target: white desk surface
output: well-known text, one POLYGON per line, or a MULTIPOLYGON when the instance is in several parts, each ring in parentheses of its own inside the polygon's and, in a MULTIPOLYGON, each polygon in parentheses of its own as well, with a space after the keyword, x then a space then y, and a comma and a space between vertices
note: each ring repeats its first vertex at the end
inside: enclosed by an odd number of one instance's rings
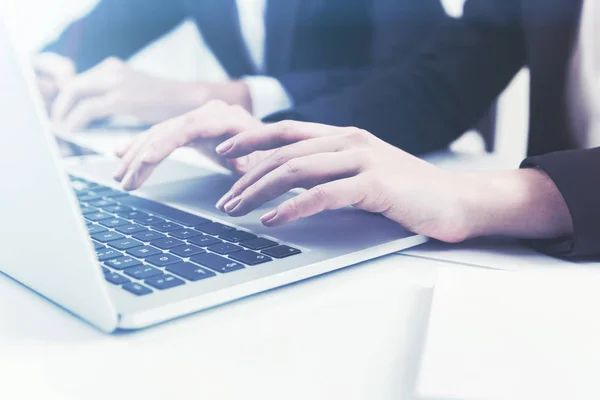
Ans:
POLYGON ((46 399, 161 399, 410 399, 416 379, 415 369, 420 353, 436 269, 435 262, 394 255, 384 258, 266 293, 139 332, 105 335, 8 278, 0 275, 0 398, 13 400, 41 398, 46 399))
MULTIPOLYGON (((187 317, 139 332, 105 335, 8 278, 0 276, 0 399, 104 399, 108 398, 171 399, 412 399, 413 395, 437 270, 465 259, 471 264, 481 265, 492 259, 491 268, 507 268, 526 257, 540 268, 552 262, 554 268, 572 268, 571 264, 530 253, 517 244, 504 243, 501 252, 489 248, 485 243, 471 243, 457 247, 434 243, 410 251, 405 255, 393 255, 187 317)), ((111 151, 115 142, 111 139, 101 143, 106 151, 111 151)))

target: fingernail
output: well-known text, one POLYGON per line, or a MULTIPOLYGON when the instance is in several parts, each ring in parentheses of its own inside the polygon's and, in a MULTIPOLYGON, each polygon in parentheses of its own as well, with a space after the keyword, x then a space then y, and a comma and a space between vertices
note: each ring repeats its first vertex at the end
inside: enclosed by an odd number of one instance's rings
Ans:
POLYGON ((260 219, 261 223, 265 224, 265 225, 271 222, 276 218, 277 214, 277 210, 275 209, 263 215, 260 219))
POLYGON ((239 196, 226 203, 224 207, 225 211, 228 213, 232 211, 238 206, 241 201, 241 197, 239 196))
POLYGON ((225 153, 230 150, 233 146, 233 141, 229 140, 227 140, 216 147, 215 151, 219 154, 221 155, 225 153))
POLYGON ((135 183, 137 175, 137 174, 133 172, 129 172, 125 177, 123 180, 122 185, 123 189, 128 190, 133 190, 135 187, 135 183))
POLYGON ((127 170, 127 166, 123 165, 119 167, 119 168, 115 173, 113 176, 113 177, 115 180, 120 182, 123 178, 124 175, 127 170))
POLYGON ((232 198, 232 194, 228 192, 224 196, 220 198, 216 204, 216 208, 220 210, 224 210, 223 207, 226 203, 228 203, 231 198, 232 198))

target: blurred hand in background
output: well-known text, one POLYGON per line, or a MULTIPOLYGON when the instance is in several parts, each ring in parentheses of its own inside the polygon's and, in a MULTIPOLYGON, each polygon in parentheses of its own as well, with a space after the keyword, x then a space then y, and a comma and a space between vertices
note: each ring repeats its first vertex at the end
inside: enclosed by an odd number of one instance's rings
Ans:
POLYGON ((243 82, 233 81, 218 83, 184 82, 155 77, 136 70, 117 58, 108 58, 93 68, 80 74, 76 74, 74 64, 68 59, 55 54, 47 53, 39 55, 35 61, 35 66, 38 72, 38 84, 47 105, 52 122, 63 132, 72 133, 84 128, 93 121, 113 117, 123 116, 135 118, 140 124, 151 125, 176 117, 199 107, 212 100, 218 99, 233 105, 238 105, 251 112, 251 99, 248 87, 243 82))

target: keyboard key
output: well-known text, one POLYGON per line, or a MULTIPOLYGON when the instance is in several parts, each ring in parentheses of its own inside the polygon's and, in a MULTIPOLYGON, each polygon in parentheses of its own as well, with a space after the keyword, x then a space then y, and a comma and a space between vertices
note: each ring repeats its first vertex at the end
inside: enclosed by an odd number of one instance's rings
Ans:
POLYGON ((113 272, 107 272, 109 273, 105 273, 105 279, 109 282, 116 285, 120 285, 128 283, 132 282, 131 281, 131 280, 117 273, 113 272))
POLYGON ((240 247, 230 243, 220 243, 209 247, 207 249, 218 254, 225 255, 237 252, 242 250, 244 249, 240 247))
POLYGON ((142 218, 148 216, 148 214, 142 212, 137 210, 129 210, 125 211, 119 212, 117 214, 121 217, 126 219, 133 220, 131 219, 142 218))
POLYGON ((104 248, 96 251, 97 257, 99 261, 103 261, 114 258, 120 257, 122 254, 116 250, 108 248, 104 248))
POLYGON ((103 199, 95 201, 91 202, 90 201, 90 205, 94 207, 103 208, 112 207, 118 205, 117 203, 110 200, 103 199))
POLYGON ((83 206, 79 208, 82 215, 95 213, 100 211, 98 209, 91 207, 83 206))
POLYGON ((110 199, 118 199, 117 201, 121 202, 121 197, 125 197, 129 196, 129 194, 125 192, 116 190, 114 189, 108 188, 108 190, 104 190, 100 192, 105 198, 110 199))
POLYGON ((244 250, 246 251, 237 252, 228 256, 233 259, 241 262, 248 265, 256 265, 272 261, 272 258, 265 255, 248 250, 244 250))
POLYGON ((92 242, 94 246, 94 250, 96 250, 96 251, 106 247, 106 246, 102 244, 95 241, 92 241, 92 242))
POLYGON ((212 277, 217 275, 214 272, 191 263, 182 262, 176 264, 170 265, 165 269, 169 272, 179 276, 183 278, 193 282, 212 277))
POLYGON ((178 278, 171 275, 164 275, 145 280, 146 284, 160 290, 164 290, 172 288, 178 286, 186 284, 184 281, 178 278))
POLYGON ((116 232, 108 231, 104 232, 92 235, 92 238, 100 242, 105 243, 110 242, 115 240, 124 239, 124 236, 116 232))
POLYGON ((142 266, 137 266, 130 268, 125 269, 124 272, 127 275, 135 279, 144 280, 155 276, 159 276, 163 274, 162 271, 154 267, 145 265, 140 265, 142 266))
POLYGON ((251 234, 247 232, 236 230, 228 230, 230 231, 226 231, 219 235, 219 238, 227 241, 235 243, 248 240, 257 238, 256 235, 251 234))
POLYGON ((184 245, 170 249, 170 252, 177 255, 181 257, 188 258, 193 256, 197 254, 200 254, 205 252, 205 250, 199 247, 192 245, 184 245))
POLYGON ((141 216, 137 218, 134 218, 134 221, 142 225, 149 226, 157 224, 158 224, 165 221, 164 220, 155 216, 141 216))
POLYGON ((102 195, 93 192, 89 192, 85 195, 83 195, 78 197, 79 201, 84 202, 90 203, 96 201, 100 200, 103 198, 102 195))
POLYGON ((228 230, 234 229, 230 227, 219 223, 213 222, 205 224, 196 227, 194 228, 202 232, 211 235, 219 235, 224 232, 228 230))
POLYGON ((157 255, 146 258, 146 261, 151 264, 159 267, 163 267, 172 264, 184 261, 180 258, 170 254, 160 254, 158 255, 157 255))
POLYGON ((183 230, 179 230, 171 232, 170 231, 170 235, 176 237, 176 238, 185 240, 196 236, 200 236, 203 235, 199 232, 191 229, 181 229, 183 230))
POLYGON ((278 243, 264 238, 260 238, 250 239, 252 240, 243 241, 239 243, 240 245, 252 250, 262 250, 266 248, 273 247, 278 245, 278 243))
POLYGON ((117 270, 124 270, 124 269, 136 266, 141 265, 140 261, 127 256, 122 256, 124 257, 119 257, 111 259, 105 261, 105 265, 117 270))
POLYGON ((118 204, 117 205, 108 207, 104 207, 103 209, 108 212, 117 214, 126 212, 131 211, 133 210, 129 207, 118 204))
POLYGON ((219 243, 223 242, 213 237, 202 235, 204 236, 199 236, 188 239, 188 243, 189 242, 198 246, 202 247, 206 247, 219 243))
POLYGON ((144 242, 149 242, 160 239, 165 238, 166 236, 160 233, 153 231, 152 231, 147 230, 133 235, 134 238, 144 242))
POLYGON ((104 213, 105 212, 97 212, 93 213, 85 214, 84 217, 89 220, 95 222, 101 221, 102 220, 114 218, 112 215, 104 213))
POLYGON ((87 227, 88 231, 89 234, 92 235, 100 233, 105 232, 108 230, 98 225, 92 225, 87 227))
POLYGON ((100 265, 102 270, 104 274, 105 274, 113 272, 111 271, 107 268, 101 265, 100 265))
POLYGON ((206 219, 168 206, 154 201, 141 198, 134 196, 130 196, 123 199, 119 199, 118 201, 129 206, 145 210, 152 213, 163 217, 169 220, 187 227, 191 227, 211 222, 206 219))
POLYGON ((153 247, 149 246, 140 246, 140 247, 129 249, 126 251, 128 254, 138 258, 145 258, 158 254, 163 253, 159 250, 153 247))
POLYGON ((186 244, 184 242, 177 239, 168 237, 165 237, 160 239, 152 241, 150 244, 161 249, 165 250, 186 244))
POLYGON ((109 242, 108 245, 115 248, 119 250, 125 250, 141 246, 144 244, 134 239, 133 239, 126 238, 118 240, 109 242))
POLYGON ((90 182, 88 185, 90 189, 91 190, 97 193, 99 193, 110 190, 112 189, 108 187, 98 184, 99 183, 90 182))
POLYGON ((100 220, 100 224, 106 227, 113 228, 129 224, 130 223, 126 220, 119 218, 112 218, 114 219, 109 219, 101 221, 100 220))
POLYGON ((223 257, 210 253, 205 253, 194 256, 191 259, 192 262, 197 263, 214 271, 222 273, 226 273, 238 270, 245 268, 243 265, 223 257))
POLYGON ((148 231, 146 228, 140 225, 134 224, 130 224, 126 225, 123 225, 116 228, 116 231, 128 235, 132 235, 140 232, 147 231, 148 231))
POLYGON ((140 296, 147 295, 152 293, 152 290, 141 285, 137 283, 129 283, 122 286, 123 289, 128 291, 138 296, 140 296))
POLYGON ((287 257, 301 253, 301 251, 297 249, 288 246, 282 245, 279 246, 270 248, 262 251, 262 253, 263 253, 272 257, 281 259, 287 257))
POLYGON ((152 225, 152 228, 161 232, 169 232, 177 230, 184 228, 180 225, 175 223, 165 221, 160 223, 152 225))

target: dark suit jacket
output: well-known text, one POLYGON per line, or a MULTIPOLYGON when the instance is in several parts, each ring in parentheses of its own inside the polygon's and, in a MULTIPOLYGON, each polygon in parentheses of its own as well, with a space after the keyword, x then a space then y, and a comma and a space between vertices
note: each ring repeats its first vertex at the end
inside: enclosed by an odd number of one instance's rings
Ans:
MULTIPOLYGON (((266 73, 279 79, 294 101, 300 103, 312 100, 320 95, 360 81, 371 67, 395 53, 408 56, 430 32, 432 27, 446 19, 439 0, 268 0, 266 16, 266 73)), ((46 50, 69 56, 75 60, 79 70, 87 70, 110 55, 125 59, 166 33, 187 18, 194 20, 209 45, 225 69, 232 78, 256 74, 242 39, 234 0, 102 0, 90 14, 75 22, 52 44, 46 50)))
POLYGON ((594 180, 600 172, 600 149, 569 151, 573 146, 567 115, 566 96, 568 65, 578 31, 582 0, 467 0, 462 20, 449 20, 413 59, 395 62, 373 74, 361 84, 273 116, 271 120, 290 118, 345 126, 350 125, 366 129, 392 144, 411 152, 418 153, 444 148, 478 120, 521 68, 529 66, 531 74, 530 127, 528 151, 532 157, 523 162, 523 167, 540 167, 553 179, 568 204, 574 222, 575 236, 551 241, 533 242, 539 249, 563 256, 587 256, 600 254, 600 186, 594 180))

